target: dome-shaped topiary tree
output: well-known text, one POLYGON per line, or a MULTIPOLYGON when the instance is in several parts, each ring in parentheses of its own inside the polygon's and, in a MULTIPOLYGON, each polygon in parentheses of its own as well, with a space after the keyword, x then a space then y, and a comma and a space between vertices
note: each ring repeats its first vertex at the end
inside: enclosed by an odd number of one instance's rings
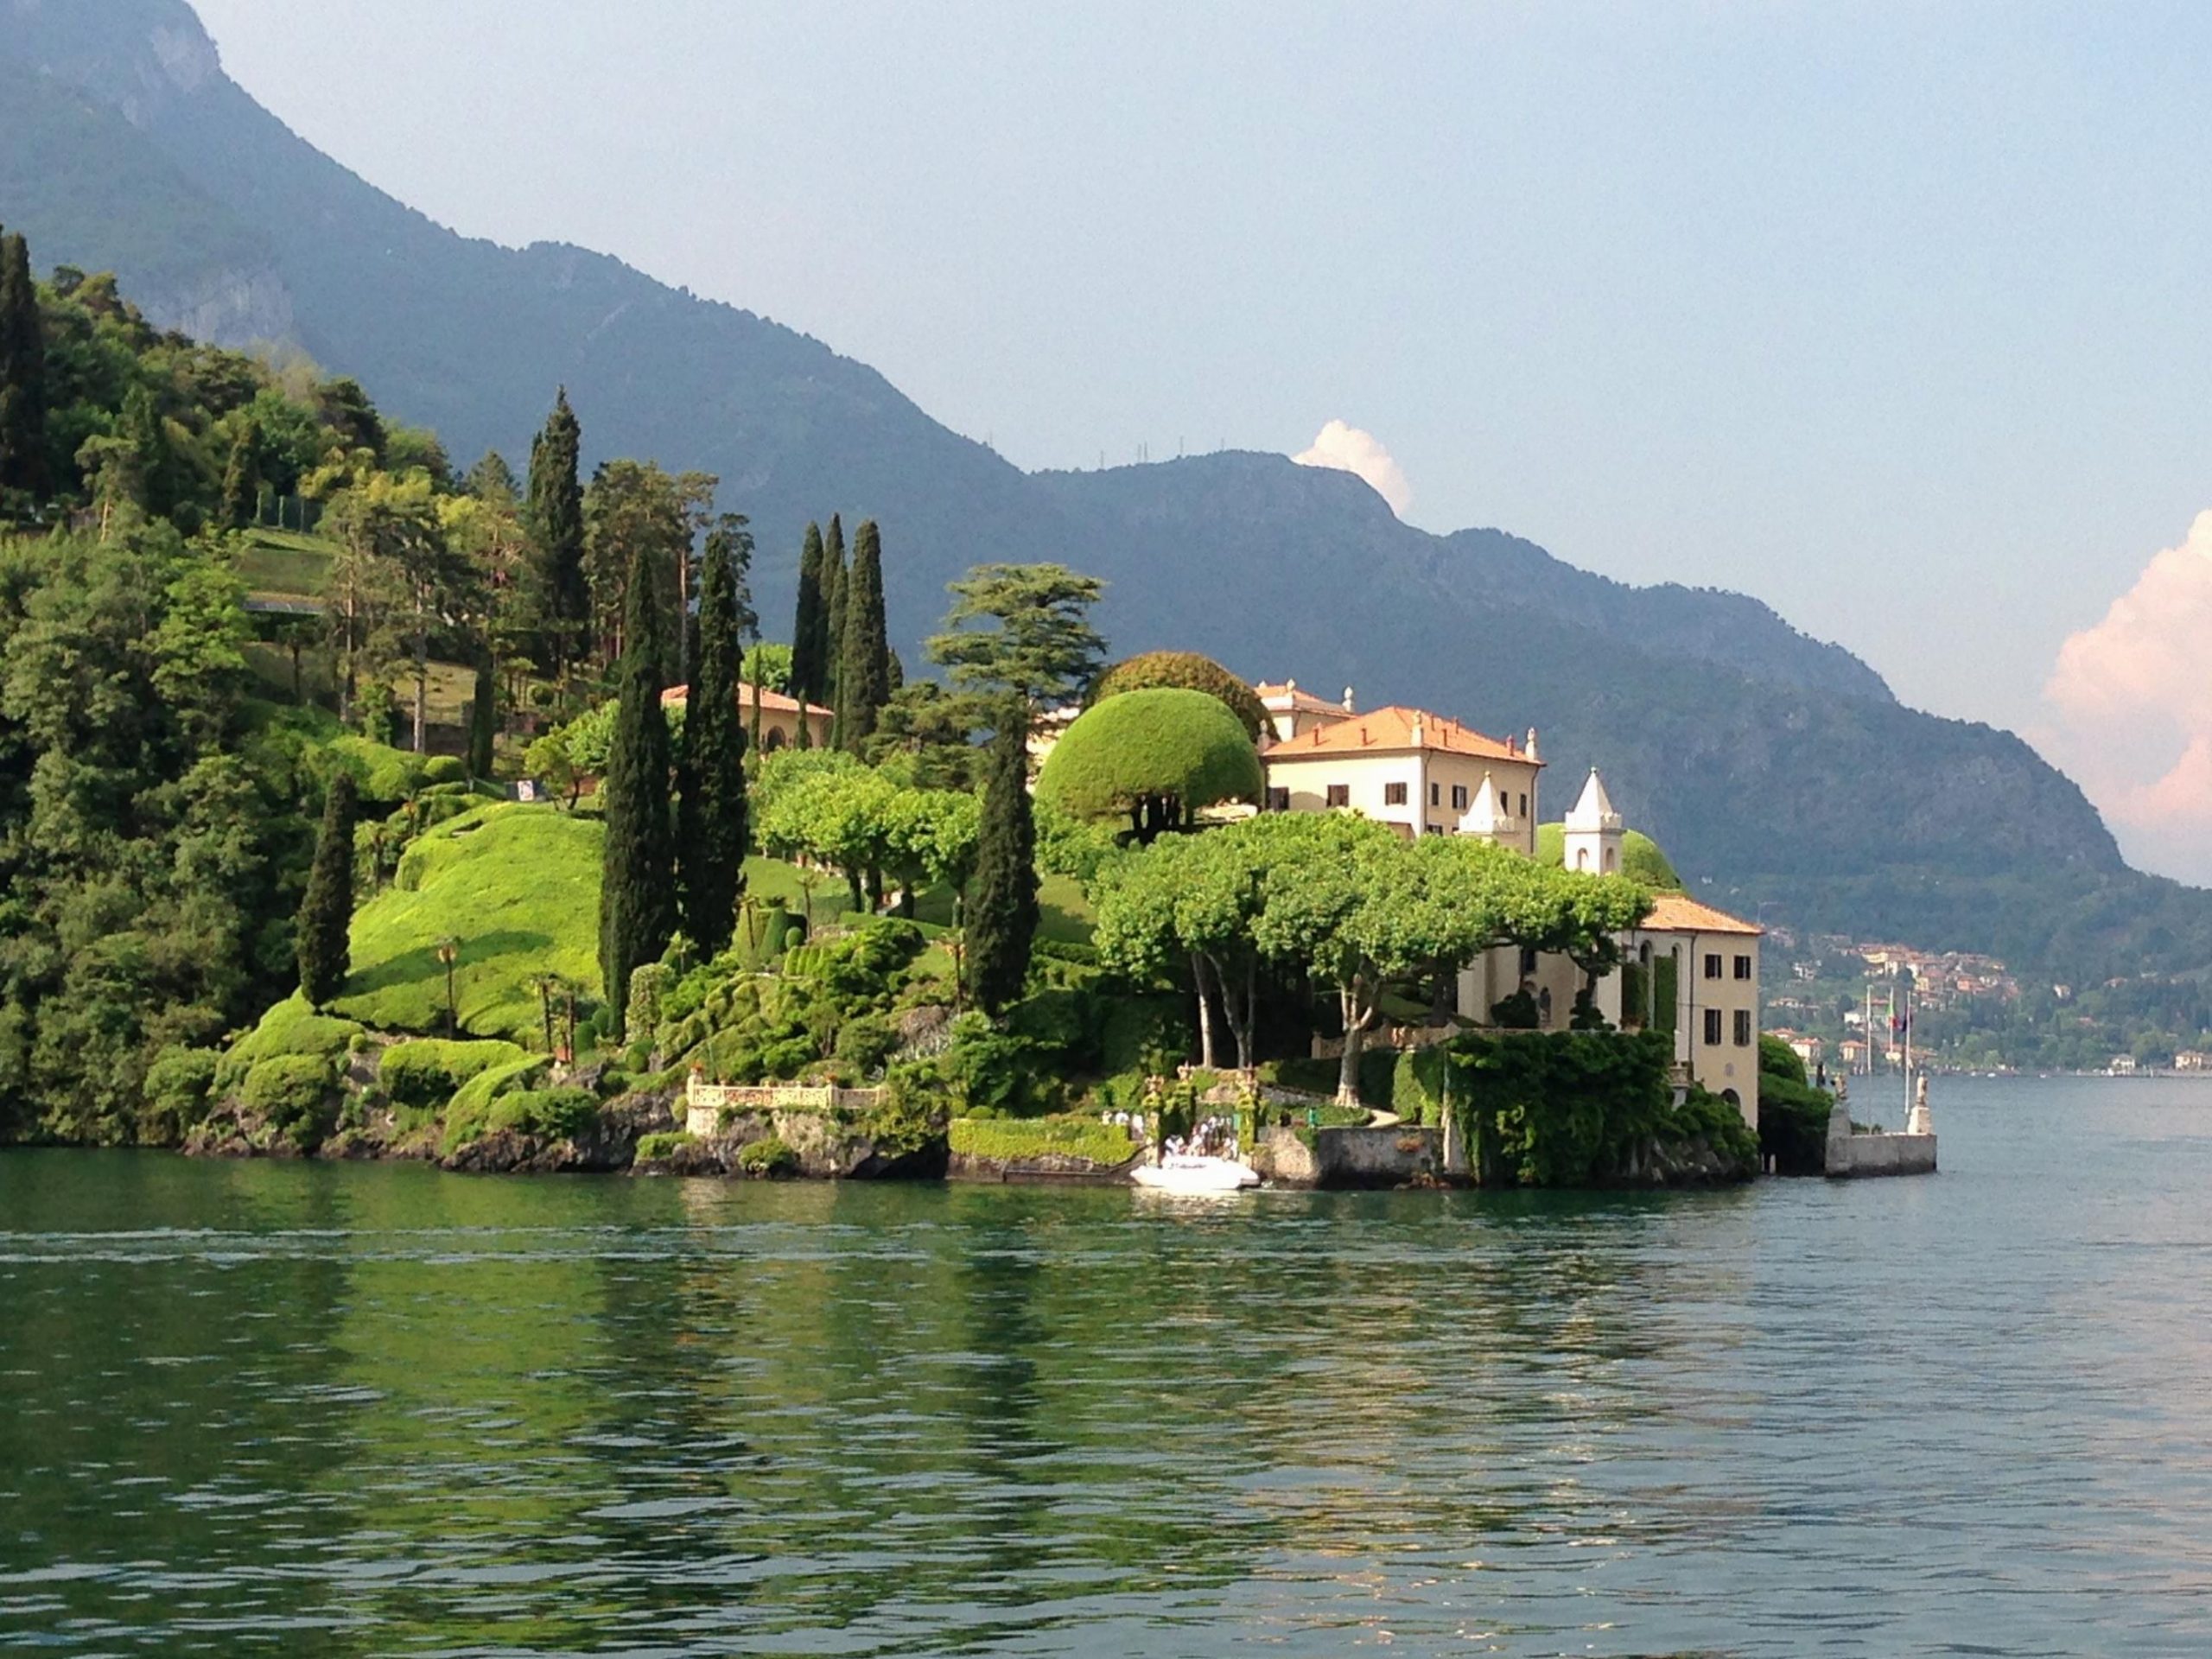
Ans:
POLYGON ((1178 688, 1199 691, 1217 698, 1234 714, 1250 738, 1257 741, 1268 727, 1268 714, 1253 689, 1216 661, 1196 652, 1163 650, 1135 655, 1106 669, 1092 686, 1086 706, 1094 706, 1110 696, 1146 689, 1178 688))
POLYGON ((1257 802, 1265 784, 1254 742, 1223 702, 1204 692, 1176 687, 1123 692, 1099 702, 1072 722, 1049 754, 1037 780, 1036 798, 1075 817, 1095 821, 1125 818, 1135 840, 1147 844, 1165 830, 1187 826, 1199 809, 1229 801, 1257 802))

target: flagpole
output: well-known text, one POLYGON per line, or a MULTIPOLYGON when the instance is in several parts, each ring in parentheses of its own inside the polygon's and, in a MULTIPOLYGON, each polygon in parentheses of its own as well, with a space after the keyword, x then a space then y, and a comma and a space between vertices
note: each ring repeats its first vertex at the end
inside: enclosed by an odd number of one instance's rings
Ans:
POLYGON ((1909 976, 1905 982, 1904 1022, 1903 1029, 1903 1042, 1905 1109, 1909 1116, 1912 1105, 1911 1054, 1912 997, 1913 980, 1909 976))

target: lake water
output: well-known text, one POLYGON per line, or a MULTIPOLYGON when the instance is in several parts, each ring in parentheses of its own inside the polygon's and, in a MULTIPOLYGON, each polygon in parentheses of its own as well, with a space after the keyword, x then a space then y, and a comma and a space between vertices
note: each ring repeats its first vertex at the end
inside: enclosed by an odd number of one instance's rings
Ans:
POLYGON ((2171 1082, 1955 1082, 1936 1088, 1945 1173, 1931 1179, 1637 1197, 1268 1194, 1196 1205, 1127 1192, 448 1177, 414 1167, 271 1166, 86 1152, 0 1154, 0 1652, 87 1654, 2170 1654, 2212 1652, 2212 1085, 2171 1082))

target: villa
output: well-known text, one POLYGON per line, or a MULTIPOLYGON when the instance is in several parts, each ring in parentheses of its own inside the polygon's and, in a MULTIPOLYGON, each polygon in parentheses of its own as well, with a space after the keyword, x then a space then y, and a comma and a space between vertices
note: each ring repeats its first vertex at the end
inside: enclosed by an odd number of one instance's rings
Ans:
MULTIPOLYGON (((759 700, 760 741, 762 753, 773 753, 796 742, 802 718, 805 721, 810 747, 820 748, 829 746, 835 711, 821 705, 804 704, 782 692, 741 683, 736 700, 748 734, 753 728, 754 698, 759 700)), ((688 698, 688 685, 674 685, 662 693, 664 709, 686 704, 688 698)))
MULTIPOLYGON (((1290 681, 1255 686, 1274 732, 1261 747, 1268 811, 1357 811, 1406 836, 1478 836, 1527 856, 1535 856, 1542 761, 1535 729, 1522 741, 1491 737, 1448 717, 1395 704, 1360 715, 1348 690, 1340 704, 1312 696, 1290 681)), ((1748 1126, 1758 1126, 1760 950, 1763 929, 1678 892, 1661 892, 1643 924, 1619 940, 1626 971, 1610 974, 1592 988, 1592 1003, 1607 1021, 1626 1029, 1671 1025, 1678 1073, 1736 1106, 1748 1126)), ((1490 1023, 1500 1003, 1523 995, 1534 1004, 1538 1029, 1567 1029, 1586 976, 1569 958, 1503 946, 1483 954, 1459 971, 1450 1012, 1463 1020, 1490 1023)), ((1565 867, 1600 875, 1622 871, 1627 826, 1594 767, 1562 824, 1565 867)))

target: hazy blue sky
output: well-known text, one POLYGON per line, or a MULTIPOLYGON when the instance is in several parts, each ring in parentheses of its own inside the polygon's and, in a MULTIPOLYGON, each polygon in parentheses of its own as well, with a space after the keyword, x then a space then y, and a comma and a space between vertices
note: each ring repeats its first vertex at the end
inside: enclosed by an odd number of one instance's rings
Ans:
POLYGON ((2147 5, 911 5, 740 4, 712 0, 196 0, 235 77, 312 142, 443 223, 510 243, 567 238, 798 327, 877 366, 938 418, 1035 468, 1228 446, 1299 452, 1332 419, 1370 432, 1403 469, 1418 524, 1498 524, 1611 575, 1739 588, 1865 655, 1913 703, 2021 728, 2083 781, 2145 862, 2212 876, 2212 668, 2194 671, 2196 624, 2212 628, 2212 530, 2183 544, 2212 492, 2211 8, 2147 5), (2155 587, 2107 616, 2167 547, 2155 587))

